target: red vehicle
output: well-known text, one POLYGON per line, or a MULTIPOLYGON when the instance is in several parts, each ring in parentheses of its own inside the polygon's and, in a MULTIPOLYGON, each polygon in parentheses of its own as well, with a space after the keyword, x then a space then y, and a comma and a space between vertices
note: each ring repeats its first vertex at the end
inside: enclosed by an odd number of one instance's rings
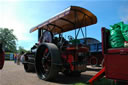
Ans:
POLYGON ((2 48, 2 44, 0 42, 0 69, 2 69, 4 64, 4 52, 2 48))
MULTIPOLYGON (((104 60, 105 64, 104 63, 105 67, 105 74, 107 78, 112 79, 119 80, 127 82, 127 85, 128 85, 128 65, 127 67, 128 63, 128 48, 110 48, 109 43, 108 45, 108 40, 110 32, 108 29, 104 28, 102 28, 102 42, 104 58, 105 62, 104 60)), ((121 84, 124 85, 126 84, 121 84)))
POLYGON ((111 48, 109 44, 109 40, 110 30, 106 29, 107 28, 102 28, 102 52, 104 56, 104 68, 89 80, 89 83, 91 83, 91 85, 93 85, 93 81, 94 82, 100 78, 102 78, 105 74, 106 78, 116 80, 115 84, 116 83, 118 85, 128 85, 128 65, 127 67, 128 63, 128 48, 111 48))
POLYGON ((39 43, 38 43, 32 47, 31 52, 26 54, 25 57, 24 67, 26 71, 29 71, 35 66, 36 71, 39 78, 45 80, 51 80, 56 78, 54 77, 57 77, 59 71, 66 75, 80 76, 81 72, 87 71, 86 70, 87 59, 89 55, 89 48, 86 43, 86 28, 82 28, 96 23, 97 21, 97 19, 95 15, 94 15, 89 11, 83 8, 75 6, 71 6, 59 14, 50 19, 31 29, 30 32, 32 32, 38 29, 38 37, 39 43), (76 32, 73 34, 70 33, 67 38, 63 36, 63 33, 70 31, 73 30, 76 32), (81 33, 83 37, 83 38, 78 39, 78 35, 81 33), (72 37, 72 35, 75 35, 75 37, 72 37), (80 40, 83 40, 83 42, 80 42, 80 40))
POLYGON ((88 64, 92 66, 92 67, 97 66, 101 66, 102 60, 103 60, 102 49, 102 43, 100 42, 96 42, 92 44, 88 44, 90 49, 89 48, 90 56, 88 58, 88 64))
MULTIPOLYGON (((98 40, 94 38, 88 37, 86 39, 85 37, 86 43, 86 44, 89 48, 89 51, 90 55, 88 56, 88 60, 86 61, 88 61, 87 65, 91 65, 93 67, 97 66, 101 66, 102 60, 103 60, 102 49, 102 43, 98 40)), ((84 40, 82 39, 80 39, 81 44, 84 40)))

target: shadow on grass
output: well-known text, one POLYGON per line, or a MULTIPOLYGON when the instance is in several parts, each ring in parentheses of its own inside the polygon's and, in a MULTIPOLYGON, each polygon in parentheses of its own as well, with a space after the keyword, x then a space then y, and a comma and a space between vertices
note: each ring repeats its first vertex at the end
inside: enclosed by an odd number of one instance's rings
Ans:
MULTIPOLYGON (((49 82, 53 82, 58 84, 71 85, 90 85, 86 83, 88 82, 87 81, 91 78, 93 77, 93 76, 87 73, 88 74, 81 74, 81 76, 80 77, 66 76, 61 73, 60 73, 56 79, 52 81, 47 81, 49 82)), ((87 71, 91 71, 89 72, 93 71, 97 72, 101 70, 100 68, 87 68, 87 71)), ((34 72, 28 72, 31 73, 36 73, 34 72)))
POLYGON ((94 71, 98 72, 102 69, 100 68, 87 68, 87 71, 94 71))
POLYGON ((79 77, 77 77, 65 76, 61 74, 61 76, 60 74, 54 82, 60 84, 66 84, 67 85, 68 84, 73 85, 77 85, 76 83, 80 83, 78 85, 82 85, 86 85, 86 82, 93 76, 83 74, 79 77))
MULTIPOLYGON (((87 74, 81 74, 81 76, 79 77, 66 76, 62 74, 60 74, 56 79, 54 82, 59 84, 63 84, 68 85, 66 84, 75 85, 90 85, 86 83, 88 82, 87 81, 94 76, 87 74)), ((101 68, 87 68, 87 71, 93 71, 97 72, 101 70, 101 68)))

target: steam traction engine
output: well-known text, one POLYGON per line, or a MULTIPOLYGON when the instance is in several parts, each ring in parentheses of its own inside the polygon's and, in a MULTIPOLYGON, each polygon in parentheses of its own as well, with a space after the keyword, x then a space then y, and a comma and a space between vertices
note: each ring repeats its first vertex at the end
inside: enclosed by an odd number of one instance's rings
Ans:
POLYGON ((36 71, 39 78, 45 80, 51 80, 58 76, 58 72, 61 72, 66 75, 80 76, 80 73, 86 71, 86 68, 87 58, 89 54, 89 49, 87 45, 86 44, 86 39, 85 41, 86 35, 86 28, 82 28, 96 23, 97 21, 97 19, 95 15, 94 15, 89 11, 83 8, 74 6, 71 6, 59 14, 48 20, 31 29, 30 32, 32 32, 38 29, 38 37, 39 43, 35 44, 31 49, 31 52, 26 54, 25 57, 24 67, 26 71, 29 71, 35 68, 36 71), (69 34, 68 38, 64 37, 63 38, 63 33, 70 31, 73 30, 76 32, 73 34, 69 34), (78 35, 81 34, 82 37, 83 35, 83 38, 78 39, 78 35), (81 39, 83 39, 83 42, 80 42, 81 39), (75 37, 70 36, 72 35, 75 35, 75 37))

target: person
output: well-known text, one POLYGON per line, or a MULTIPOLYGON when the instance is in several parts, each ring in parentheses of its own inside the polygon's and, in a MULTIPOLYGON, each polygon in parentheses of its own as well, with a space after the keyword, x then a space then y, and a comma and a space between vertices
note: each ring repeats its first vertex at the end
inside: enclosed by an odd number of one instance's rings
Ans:
POLYGON ((17 65, 20 65, 20 54, 17 54, 17 65))
POLYGON ((17 55, 18 54, 14 53, 14 63, 16 63, 17 59, 17 55))
POLYGON ((24 57, 25 53, 23 51, 20 58, 20 60, 22 63, 22 65, 24 61, 24 57))

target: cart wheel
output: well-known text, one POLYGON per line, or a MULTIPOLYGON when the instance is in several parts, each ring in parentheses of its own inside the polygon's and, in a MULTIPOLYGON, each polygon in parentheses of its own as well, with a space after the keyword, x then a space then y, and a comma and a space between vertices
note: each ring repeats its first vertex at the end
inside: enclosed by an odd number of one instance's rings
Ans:
POLYGON ((37 53, 35 65, 37 74, 40 79, 47 80, 52 80, 56 78, 58 74, 59 68, 60 67, 56 67, 58 66, 54 64, 56 61, 56 56, 59 56, 59 50, 58 49, 55 45, 48 43, 45 45, 40 46, 40 48, 39 48, 37 53))
POLYGON ((98 59, 97 58, 93 56, 93 57, 90 58, 90 63, 92 67, 97 66, 98 62, 98 59))
POLYGON ((24 65, 24 68, 26 72, 35 72, 35 68, 34 65, 29 64, 27 63, 22 64, 24 65))

